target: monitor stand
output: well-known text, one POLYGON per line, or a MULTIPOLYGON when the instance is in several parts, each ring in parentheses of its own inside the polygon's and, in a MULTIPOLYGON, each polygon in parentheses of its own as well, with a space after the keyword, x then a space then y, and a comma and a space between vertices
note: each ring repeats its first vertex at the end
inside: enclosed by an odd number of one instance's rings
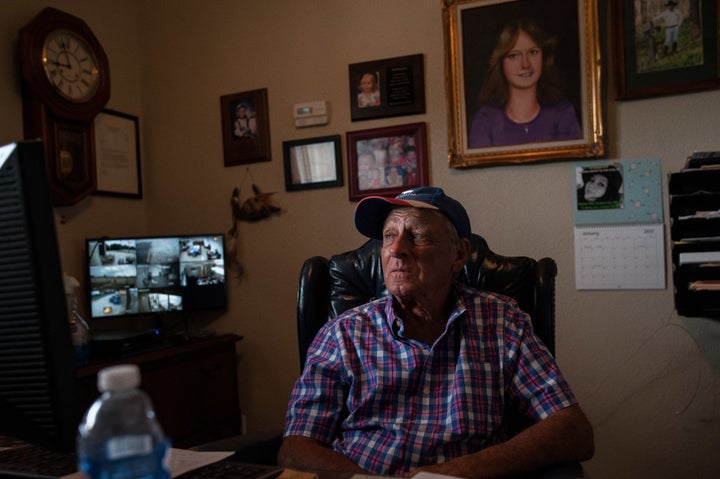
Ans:
POLYGON ((95 359, 102 358, 114 358, 155 346, 163 343, 163 338, 158 329, 150 329, 143 331, 125 331, 127 332, 114 331, 93 333, 90 343, 90 351, 91 357, 95 359))

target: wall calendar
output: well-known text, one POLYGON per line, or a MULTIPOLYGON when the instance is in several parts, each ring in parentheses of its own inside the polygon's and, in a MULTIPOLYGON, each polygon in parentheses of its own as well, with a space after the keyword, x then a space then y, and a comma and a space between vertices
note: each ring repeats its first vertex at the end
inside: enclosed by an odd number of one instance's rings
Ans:
POLYGON ((622 160, 577 164, 573 165, 574 191, 574 232, 576 288, 580 290, 591 289, 664 289, 666 284, 665 275, 665 260, 661 165, 658 159, 643 160, 622 160))

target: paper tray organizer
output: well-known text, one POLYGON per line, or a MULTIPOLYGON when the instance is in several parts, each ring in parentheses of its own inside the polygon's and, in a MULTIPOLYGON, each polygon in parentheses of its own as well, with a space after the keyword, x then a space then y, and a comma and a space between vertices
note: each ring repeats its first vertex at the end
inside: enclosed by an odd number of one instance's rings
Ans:
POLYGON ((672 252, 674 293, 675 304, 678 314, 691 317, 720 318, 720 168, 688 169, 669 175, 669 182, 672 252))

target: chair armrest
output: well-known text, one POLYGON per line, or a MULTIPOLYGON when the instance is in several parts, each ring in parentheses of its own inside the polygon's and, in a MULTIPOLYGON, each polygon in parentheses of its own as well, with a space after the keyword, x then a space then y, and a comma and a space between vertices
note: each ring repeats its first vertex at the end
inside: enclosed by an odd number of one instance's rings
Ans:
POLYGON ((537 329, 536 333, 540 336, 551 353, 555 356, 555 297, 557 269, 557 264, 553 259, 545 257, 537 261, 536 268, 536 275, 537 279, 536 290, 536 314, 538 318, 543 318, 543 321, 533 322, 537 329))
POLYGON ((308 348, 319 328, 328 318, 330 287, 330 278, 328 270, 328 260, 320 256, 314 256, 305 261, 301 270, 297 296, 297 323, 300 371, 303 368, 308 348))
POLYGON ((536 479, 582 479, 586 477, 583 469, 580 463, 576 462, 566 463, 553 466, 533 476, 536 479))
POLYGON ((225 438, 208 443, 193 447, 192 450, 201 451, 234 451, 233 460, 250 463, 258 464, 273 465, 277 465, 277 456, 282 440, 282 431, 278 430, 276 431, 267 431, 247 434, 225 438))

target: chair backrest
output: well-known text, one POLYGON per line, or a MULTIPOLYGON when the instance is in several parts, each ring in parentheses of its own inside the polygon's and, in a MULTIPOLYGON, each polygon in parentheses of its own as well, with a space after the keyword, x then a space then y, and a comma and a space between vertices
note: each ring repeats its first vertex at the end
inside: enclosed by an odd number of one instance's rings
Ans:
MULTIPOLYGON (((382 272, 380 251, 381 243, 377 240, 369 240, 357 249, 333 256, 329 259, 319 256, 311 257, 304 262, 300 276, 297 299, 297 320, 300 367, 304 365, 308 347, 319 329, 327 320, 349 309, 387 294, 382 272)), ((476 288, 503 294, 515 299, 520 307, 530 315, 535 332, 553 354, 555 347, 554 331, 555 315, 555 279, 557 272, 556 262, 550 258, 534 259, 522 256, 502 256, 491 251, 483 237, 472 234, 469 259, 458 281, 476 288)))

